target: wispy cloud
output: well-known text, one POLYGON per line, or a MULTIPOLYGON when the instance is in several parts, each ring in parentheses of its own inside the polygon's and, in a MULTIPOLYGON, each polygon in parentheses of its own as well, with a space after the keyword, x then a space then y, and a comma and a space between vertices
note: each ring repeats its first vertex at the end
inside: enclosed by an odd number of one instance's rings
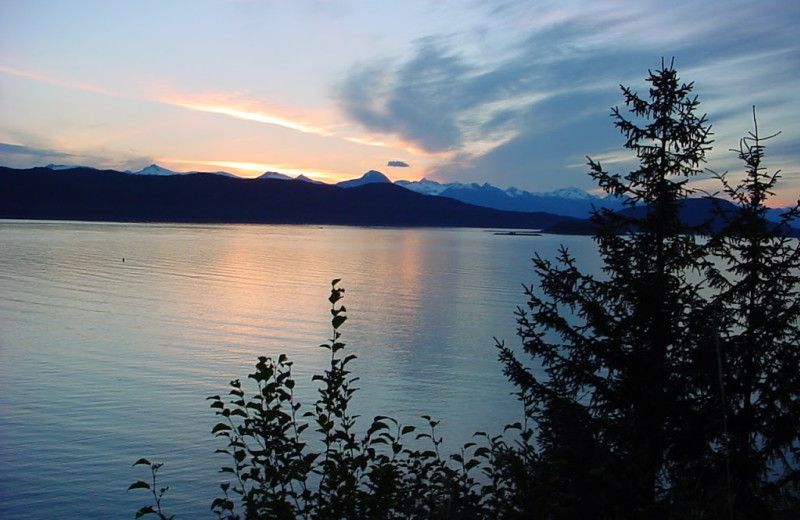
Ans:
POLYGON ((310 124, 299 118, 291 118, 259 107, 257 102, 247 99, 235 101, 231 100, 232 95, 202 96, 195 99, 185 96, 163 96, 156 94, 146 94, 142 96, 135 96, 127 95, 98 86, 86 83, 75 82, 0 65, 0 71, 20 77, 53 85, 110 96, 144 100, 157 102, 180 107, 191 110, 222 115, 239 119, 278 126, 305 133, 326 136, 332 135, 331 131, 322 126, 310 124))
POLYGON ((65 152, 43 147, 20 145, 5 143, 0 143, 0 164, 12 167, 25 168, 33 166, 43 166, 49 164, 63 164, 73 166, 88 166, 121 170, 136 169, 153 162, 152 158, 129 154, 122 155, 105 153, 101 150, 65 152))
POLYGON ((246 106, 228 106, 209 104, 201 101, 167 100, 162 100, 162 102, 192 110, 223 115, 249 121, 274 125, 305 133, 326 136, 331 135, 331 132, 322 127, 311 125, 300 121, 294 120, 275 114, 271 114, 265 111, 252 109, 246 106))
POLYGON ((57 151, 21 145, 17 145, 5 143, 0 143, 0 158, 2 158, 3 164, 14 165, 33 159, 36 164, 43 164, 53 161, 69 161, 75 158, 73 154, 57 151))
POLYGON ((105 88, 95 85, 87 83, 77 82, 55 78, 10 67, 0 65, 0 71, 8 74, 50 84, 77 90, 112 96, 118 96, 119 94, 105 88))

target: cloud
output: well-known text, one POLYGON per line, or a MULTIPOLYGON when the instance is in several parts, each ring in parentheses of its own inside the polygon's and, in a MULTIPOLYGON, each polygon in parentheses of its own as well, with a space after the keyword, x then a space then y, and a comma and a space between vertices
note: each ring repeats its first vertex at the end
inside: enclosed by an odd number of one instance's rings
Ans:
POLYGON ((296 117, 287 117, 272 110, 261 108, 255 100, 231 99, 231 95, 221 95, 190 98, 184 96, 154 92, 148 95, 132 96, 124 96, 120 93, 87 83, 74 82, 33 73, 0 65, 0 72, 49 84, 114 97, 127 97, 131 99, 140 99, 162 103, 195 111, 219 114, 238 119, 279 126, 304 133, 325 136, 332 135, 329 131, 321 126, 310 124, 296 117))
POLYGON ((227 106, 196 101, 174 100, 163 100, 162 102, 191 110, 219 114, 239 119, 274 125, 305 133, 327 136, 331 133, 322 128, 297 121, 261 110, 238 106, 227 106))
POLYGON ((407 167, 411 166, 406 162, 397 160, 392 160, 388 161, 387 166, 392 167, 407 167))
MULTIPOLYGON (((677 69, 685 81, 696 81, 695 92, 703 103, 699 111, 708 111, 716 134, 725 141, 714 146, 714 160, 737 141, 730 138, 746 130, 750 104, 759 103, 764 119, 775 117, 785 133, 798 113, 795 103, 800 44, 785 31, 770 30, 783 19, 797 19, 799 8, 773 1, 770 8, 738 3, 736 9, 682 2, 655 10, 655 1, 633 6, 623 2, 544 4, 510 0, 504 2, 486 18, 486 35, 503 34, 505 46, 495 44, 491 52, 481 53, 481 42, 466 45, 454 34, 430 36, 418 41, 411 54, 403 59, 380 57, 356 65, 335 90, 335 99, 347 117, 379 136, 390 134, 415 145, 427 154, 440 153, 441 162, 425 174, 441 180, 482 181, 546 190, 571 185, 592 189, 584 158, 619 155, 623 141, 608 115, 610 107, 623 105, 620 83, 646 95, 648 85, 644 80, 648 69, 658 68, 661 59, 675 56, 677 69), (732 125, 734 115, 745 125, 732 125)), ((792 163, 774 147, 779 163, 792 163)))
POLYGON ((334 91, 335 99, 346 116, 373 132, 396 135, 428 153, 473 151, 479 153, 492 149, 519 134, 530 120, 523 117, 532 107, 565 93, 615 87, 606 78, 617 72, 629 73, 631 51, 620 51, 615 62, 597 63, 596 57, 579 49, 562 48, 559 42, 572 41, 581 36, 582 26, 558 26, 529 35, 497 59, 488 62, 460 53, 454 43, 445 37, 431 37, 419 41, 412 56, 402 63, 379 59, 356 65, 334 91))
POLYGON ((450 84, 461 85, 468 70, 457 56, 448 55, 444 49, 432 43, 422 45, 414 57, 392 74, 392 81, 388 82, 387 71, 379 64, 358 65, 337 89, 336 96, 345 113, 368 129, 390 134, 396 134, 415 143, 425 151, 434 152, 456 148, 460 141, 460 132, 456 122, 456 115, 467 107, 457 96, 444 96, 443 85, 450 84))
POLYGON ((2 164, 10 166, 36 164, 43 165, 55 161, 69 161, 75 159, 74 155, 67 153, 21 145, 17 145, 5 143, 0 143, 0 160, 2 164))
POLYGON ((148 157, 129 154, 121 154, 117 151, 99 149, 86 153, 77 152, 71 153, 59 151, 44 147, 0 143, 0 165, 18 168, 28 168, 38 166, 44 166, 48 164, 63 164, 73 166, 88 166, 121 170, 137 170, 156 161, 152 157, 148 157))
POLYGON ((0 65, 0 72, 41 82, 73 89, 111 96, 118 96, 119 94, 93 84, 68 81, 57 78, 50 77, 0 65))

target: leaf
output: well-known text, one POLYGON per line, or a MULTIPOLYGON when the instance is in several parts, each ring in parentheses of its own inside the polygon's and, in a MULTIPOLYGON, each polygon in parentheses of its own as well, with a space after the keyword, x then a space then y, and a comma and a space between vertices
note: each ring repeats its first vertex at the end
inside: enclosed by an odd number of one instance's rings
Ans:
POLYGON ((476 457, 486 457, 490 452, 490 451, 487 447, 483 446, 476 449, 474 455, 476 457))
POLYGON ((139 480, 140 481, 135 482, 129 486, 128 491, 135 489, 151 489, 150 485, 147 482, 139 480))
POLYGON ((338 329, 347 319, 347 317, 343 315, 338 315, 334 316, 331 322, 334 329, 338 329))
POLYGON ((407 425, 409 426, 404 426, 401 431, 401 436, 406 435, 414 431, 415 431, 416 427, 415 426, 407 425))
POLYGON ((138 510, 135 515, 135 518, 140 518, 145 515, 150 514, 155 514, 155 509, 151 506, 145 506, 138 510))
POLYGON ((479 461, 474 459, 469 461, 465 464, 465 467, 466 471, 469 471, 480 465, 479 461))
POLYGON ((141 465, 143 465, 141 464, 149 466, 152 464, 151 463, 148 459, 144 458, 141 458, 135 462, 132 466, 141 465))
POLYGON ((211 432, 212 434, 216 434, 217 432, 224 431, 228 431, 232 429, 228 424, 222 423, 218 423, 218 424, 214 426, 211 432))

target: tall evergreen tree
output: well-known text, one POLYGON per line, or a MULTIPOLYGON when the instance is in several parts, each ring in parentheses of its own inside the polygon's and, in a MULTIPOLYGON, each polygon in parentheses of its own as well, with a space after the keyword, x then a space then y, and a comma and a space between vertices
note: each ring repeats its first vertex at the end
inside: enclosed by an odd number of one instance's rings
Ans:
POLYGON ((798 205, 788 209, 777 224, 768 219, 766 202, 773 194, 780 172, 768 172, 763 163, 766 138, 759 136, 754 110, 754 131, 741 140, 736 152, 745 165, 745 177, 737 184, 731 184, 726 173, 719 176, 725 192, 737 205, 736 211, 720 213, 728 227, 709 241, 710 248, 722 264, 708 274, 717 293, 713 308, 718 329, 719 381, 719 403, 725 403, 718 414, 725 420, 716 438, 719 448, 718 464, 724 471, 729 509, 731 518, 769 518, 778 511, 791 509, 800 518, 800 360, 800 242, 789 236, 790 226, 800 215, 798 205))
POLYGON ((602 277, 581 273, 569 252, 563 249, 555 263, 536 255, 533 261, 539 285, 526 288, 529 304, 518 312, 518 335, 534 364, 523 362, 511 348, 499 344, 506 373, 517 386, 536 427, 537 456, 530 470, 534 473, 532 496, 543 498, 534 506, 542 516, 562 518, 666 518, 671 497, 692 491, 683 476, 706 457, 703 431, 695 431, 707 392, 697 390, 707 383, 699 366, 709 357, 696 345, 709 335, 700 310, 706 308, 699 282, 690 281, 703 269, 703 249, 696 239, 696 231, 683 223, 680 214, 685 198, 692 193, 685 183, 701 170, 710 142, 710 128, 705 117, 697 115, 698 99, 692 95, 693 85, 681 83, 672 64, 663 63, 660 69, 649 72, 649 97, 644 97, 623 86, 627 115, 615 107, 612 112, 614 123, 626 139, 624 146, 639 160, 639 167, 624 176, 607 173, 599 163, 589 159, 591 175, 607 193, 623 198, 627 207, 623 212, 598 211, 591 216, 597 230, 595 238, 603 265, 602 277))

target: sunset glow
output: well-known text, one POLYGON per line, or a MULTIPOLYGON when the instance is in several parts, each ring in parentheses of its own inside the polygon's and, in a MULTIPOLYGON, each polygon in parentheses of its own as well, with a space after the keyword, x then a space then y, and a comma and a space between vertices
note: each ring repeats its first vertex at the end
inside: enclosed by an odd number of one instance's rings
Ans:
POLYGON ((682 80, 691 82, 713 129, 715 142, 706 166, 741 177, 742 167, 732 149, 752 128, 752 108, 755 104, 762 133, 782 132, 766 148, 767 167, 783 170, 776 200, 787 204, 800 194, 800 102, 800 47, 794 31, 800 21, 800 3, 766 0, 766 4, 676 1, 602 2, 537 3, 513 0, 498 7, 464 0, 437 2, 410 0, 401 4, 206 0, 163 2, 85 0, 81 2, 0 0, 0 111, 0 163, 14 168, 66 163, 136 171, 152 163, 175 169, 224 169, 243 177, 274 171, 331 181, 358 177, 368 170, 380 170, 391 179, 478 182, 539 192, 574 186, 589 191, 596 187, 587 172, 586 156, 615 158, 608 167, 628 167, 621 155, 623 140, 609 117, 609 108, 623 104, 619 84, 644 93, 646 72, 672 56, 682 80))
POLYGON ((264 113, 244 110, 230 107, 205 105, 201 103, 192 102, 168 101, 167 103, 173 104, 187 109, 224 115, 250 121, 275 125, 306 133, 326 136, 331 134, 321 128, 317 128, 293 121, 277 116, 264 113))
POLYGON ((210 160, 206 161, 171 158, 165 158, 163 162, 178 171, 194 170, 199 171, 215 171, 219 169, 244 178, 254 178, 266 172, 280 173, 292 177, 303 175, 311 179, 329 183, 345 180, 349 177, 329 171, 299 170, 283 164, 254 163, 246 162, 210 160))

